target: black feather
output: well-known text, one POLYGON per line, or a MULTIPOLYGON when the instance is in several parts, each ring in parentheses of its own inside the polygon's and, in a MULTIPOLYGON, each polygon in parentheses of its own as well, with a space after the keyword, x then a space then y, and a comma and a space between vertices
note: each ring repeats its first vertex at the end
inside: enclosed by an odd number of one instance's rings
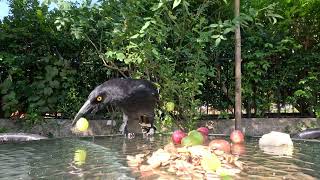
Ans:
MULTIPOLYGON (((83 106, 75 117, 74 122, 78 119, 83 115, 90 113, 94 113, 98 111, 103 108, 106 104, 110 104, 114 105, 118 107, 122 110, 124 115, 123 119, 125 123, 128 121, 134 121, 138 120, 138 124, 142 117, 149 120, 152 127, 154 122, 154 110, 158 101, 159 97, 157 89, 155 85, 151 82, 146 80, 130 79, 119 79, 111 79, 96 87, 90 94, 87 101, 83 106), (101 97, 103 99, 101 101, 97 101, 97 97, 101 97)), ((127 123, 129 124, 129 126, 132 122, 127 123)), ((130 132, 130 127, 128 127, 128 128, 130 132)))

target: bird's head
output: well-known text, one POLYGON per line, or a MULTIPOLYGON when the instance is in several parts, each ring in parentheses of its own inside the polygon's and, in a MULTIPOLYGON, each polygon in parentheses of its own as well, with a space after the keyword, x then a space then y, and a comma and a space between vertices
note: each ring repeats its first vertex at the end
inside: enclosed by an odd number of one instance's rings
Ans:
POLYGON ((108 89, 101 85, 99 86, 98 86, 89 94, 88 98, 84 104, 82 106, 76 115, 72 123, 73 126, 77 121, 79 119, 83 116, 88 114, 93 113, 93 114, 102 109, 105 105, 109 103, 112 97, 109 95, 108 90, 108 89))

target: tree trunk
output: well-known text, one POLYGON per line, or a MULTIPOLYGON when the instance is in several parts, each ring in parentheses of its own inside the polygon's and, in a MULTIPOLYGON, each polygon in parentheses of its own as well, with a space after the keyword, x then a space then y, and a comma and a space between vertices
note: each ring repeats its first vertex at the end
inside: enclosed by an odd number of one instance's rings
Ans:
POLYGON ((247 118, 251 118, 251 112, 252 106, 252 102, 251 98, 248 98, 247 108, 246 112, 247 110, 247 118))
MULTIPOLYGON (((236 25, 235 36, 235 129, 240 130, 241 130, 241 85, 241 42, 240 25, 238 21, 236 25)), ((240 11, 240 0, 235 0, 235 16, 236 18, 239 17, 240 11)))

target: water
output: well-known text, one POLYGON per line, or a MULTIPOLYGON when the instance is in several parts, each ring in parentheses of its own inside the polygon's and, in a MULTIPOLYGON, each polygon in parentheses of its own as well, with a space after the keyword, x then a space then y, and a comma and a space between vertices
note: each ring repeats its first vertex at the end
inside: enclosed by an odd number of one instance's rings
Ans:
MULTIPOLYGON (((141 175, 136 169, 127 166, 126 160, 126 156, 156 150, 169 142, 170 138, 166 136, 156 136, 153 141, 147 140, 139 136, 134 139, 129 140, 119 136, 112 137, 78 138, 71 138, 44 140, 29 142, 2 144, 0 146, 0 179, 99 179, 141 179, 141 175)), ((258 145, 258 139, 253 138, 246 140, 245 149, 245 154, 240 157, 240 160, 244 162, 246 168, 234 179, 302 179, 306 180, 311 179, 320 179, 320 142, 315 142, 295 141, 292 155, 287 155, 283 156, 266 154, 258 145)), ((150 175, 143 179, 157 179, 157 175, 150 175)))

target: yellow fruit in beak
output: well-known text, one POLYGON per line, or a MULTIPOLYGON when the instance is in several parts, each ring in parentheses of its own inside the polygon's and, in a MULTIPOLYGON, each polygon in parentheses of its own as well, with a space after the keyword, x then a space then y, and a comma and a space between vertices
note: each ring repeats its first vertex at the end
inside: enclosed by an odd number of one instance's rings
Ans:
POLYGON ((89 127, 89 123, 87 119, 82 117, 82 118, 79 119, 76 124, 76 129, 79 131, 84 132, 82 131, 87 131, 88 127, 89 127))

